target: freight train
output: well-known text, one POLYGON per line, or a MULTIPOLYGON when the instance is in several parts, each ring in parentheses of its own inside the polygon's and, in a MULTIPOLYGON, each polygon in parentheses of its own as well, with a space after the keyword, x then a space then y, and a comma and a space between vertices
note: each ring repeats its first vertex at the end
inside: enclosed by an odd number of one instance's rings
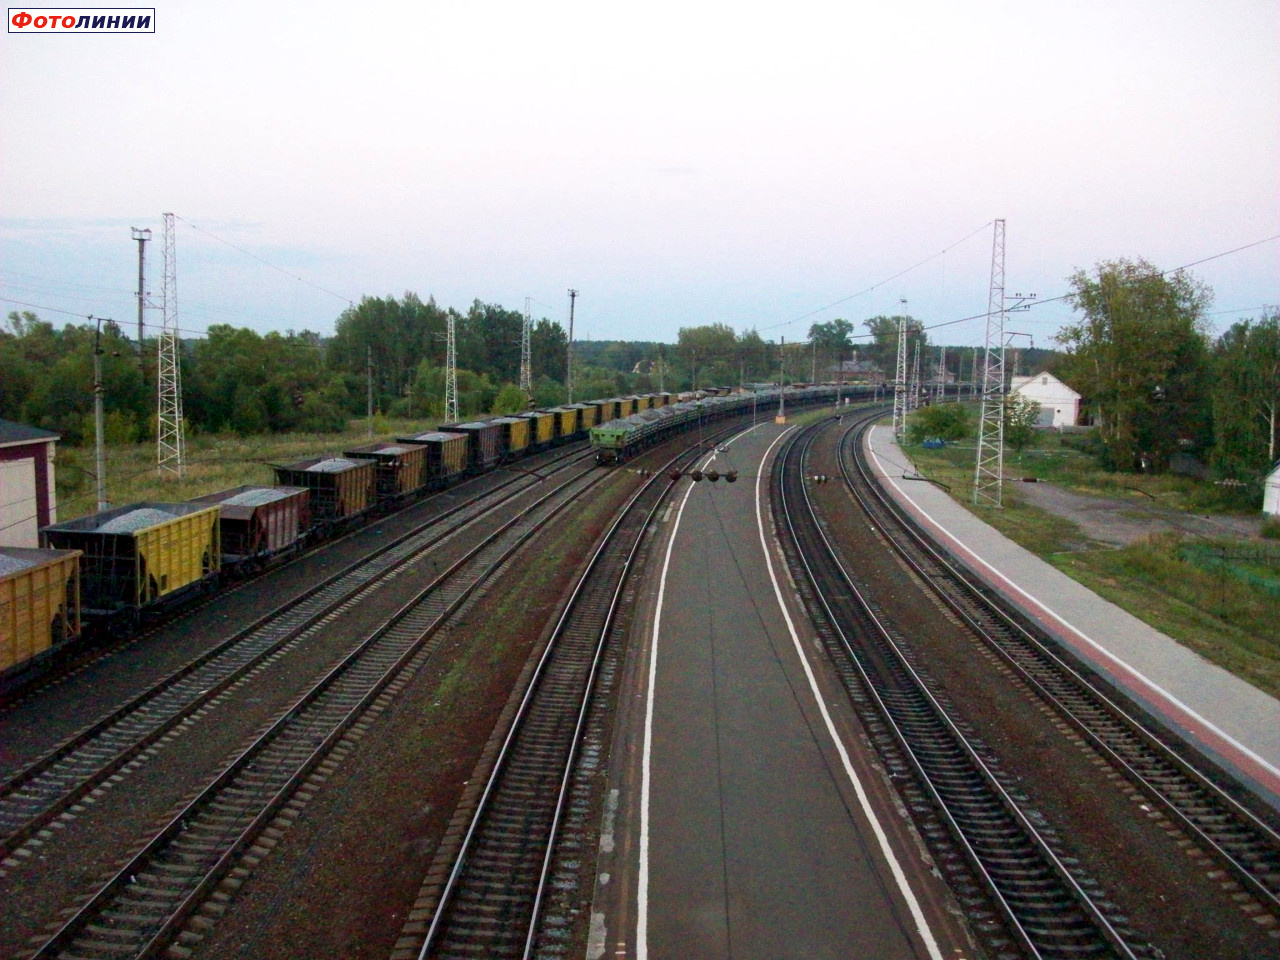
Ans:
MULTIPOLYGON (((256 571, 306 546, 336 536, 373 516, 536 451, 590 437, 599 464, 617 464, 684 429, 779 403, 779 390, 734 394, 726 387, 677 395, 664 393, 612 398, 462 423, 441 424, 437 429, 346 450, 341 456, 318 456, 274 467, 275 486, 241 486, 178 503, 138 502, 41 529, 42 549, 0 548, 0 689, 86 634, 129 634, 153 616, 246 573, 256 571)), ((833 399, 834 387, 787 388, 786 404, 804 405, 833 399)))

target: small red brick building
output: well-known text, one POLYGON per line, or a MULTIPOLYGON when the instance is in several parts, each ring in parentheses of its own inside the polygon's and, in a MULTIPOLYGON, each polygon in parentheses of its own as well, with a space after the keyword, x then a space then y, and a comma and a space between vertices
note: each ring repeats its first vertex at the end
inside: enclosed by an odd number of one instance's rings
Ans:
POLYGON ((59 434, 6 420, 0 418, 0 546, 25 547, 38 547, 38 532, 41 527, 56 522, 56 503, 53 462, 59 434))

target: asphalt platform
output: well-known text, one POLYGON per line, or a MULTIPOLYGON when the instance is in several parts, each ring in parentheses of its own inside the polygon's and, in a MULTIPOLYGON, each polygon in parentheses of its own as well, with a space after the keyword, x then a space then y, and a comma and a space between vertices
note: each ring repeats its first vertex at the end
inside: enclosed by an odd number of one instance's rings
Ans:
POLYGON ((934 484, 910 479, 915 468, 897 445, 888 426, 877 426, 869 434, 873 467, 892 496, 933 533, 952 556, 1095 669, 1103 673, 1171 731, 1222 766, 1274 808, 1280 810, 1280 702, 1215 665, 1107 601, 1000 534, 934 484))

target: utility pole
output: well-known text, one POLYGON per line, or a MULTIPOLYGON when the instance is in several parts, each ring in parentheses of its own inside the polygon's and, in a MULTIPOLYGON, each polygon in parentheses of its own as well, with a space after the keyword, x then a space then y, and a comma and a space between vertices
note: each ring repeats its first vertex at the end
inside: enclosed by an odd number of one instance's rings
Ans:
POLYGON ((131 227, 132 239, 138 242, 138 278, 137 301, 138 329, 137 335, 139 368, 145 382, 144 332, 145 288, 145 244, 151 240, 151 230, 131 227))
POLYGON ((779 396, 780 400, 779 411, 774 421, 779 424, 786 424, 785 405, 785 395, 786 383, 785 364, 786 358, 785 341, 785 337, 781 337, 780 387, 779 396))
POLYGON ((575 302, 579 292, 571 287, 568 291, 570 299, 569 332, 567 350, 567 367, 566 371, 567 403, 573 404, 573 355, 575 302))
POLYGON ((811 378, 810 379, 811 384, 817 384, 816 371, 816 358, 817 342, 815 338, 812 342, 811 378))
POLYGON ((531 368, 531 298, 526 296, 526 307, 522 330, 520 378, 520 388, 525 394, 527 401, 532 401, 531 368))
POLYGON ((173 213, 164 213, 164 233, 163 321, 159 339, 157 376, 158 390, 157 468, 160 473, 167 471, 181 478, 184 474, 184 426, 180 374, 178 317, 176 299, 176 239, 173 213))
POLYGON ((938 378, 935 393, 935 403, 942 403, 945 397, 946 369, 946 348, 944 345, 941 350, 938 372, 938 378))
POLYGON ((93 357, 94 379, 94 409, 97 510, 100 513, 108 509, 109 505, 106 498, 106 466, 104 442, 104 386, 102 377, 101 318, 96 318, 96 328, 93 357))
POLYGON ((665 392, 665 351, 663 345, 660 344, 658 349, 659 389, 660 394, 665 392))
POLYGON ((459 420, 457 389, 456 332, 455 315, 451 309, 447 318, 446 351, 445 417, 447 423, 454 424, 459 420))
POLYGON ((367 345, 366 354, 367 396, 367 436, 372 439, 373 433, 373 373, 372 352, 371 345, 367 345))

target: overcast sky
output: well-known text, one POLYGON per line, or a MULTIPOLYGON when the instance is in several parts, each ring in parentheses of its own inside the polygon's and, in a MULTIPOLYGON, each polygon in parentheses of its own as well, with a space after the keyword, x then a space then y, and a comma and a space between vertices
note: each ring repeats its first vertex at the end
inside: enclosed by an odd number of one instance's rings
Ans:
MULTIPOLYGON (((804 339, 812 322, 898 312, 901 300, 930 326, 985 312, 994 217, 1007 219, 1007 291, 1062 295, 1072 271, 1123 256, 1173 268, 1280 234, 1280 8, 1274 0, 1064 0, 895 3, 557 3, 273 4, 160 1, 153 35, 5 34, 0 58, 0 297, 41 305, 38 314, 59 324, 90 312, 135 324, 136 251, 129 226, 151 228, 148 286, 160 300, 163 211, 177 213, 178 322, 194 334, 212 323, 329 332, 348 300, 413 291, 464 311, 475 298, 566 322, 569 286, 577 290, 578 337, 674 340, 680 327, 720 321, 770 338, 804 339)), ((1212 319, 1219 328, 1280 302, 1280 241, 1272 240, 1192 268, 1216 293, 1212 319)), ((1011 318, 1045 347, 1071 311, 1059 302, 1011 318)), ((985 326, 977 319, 936 330, 934 342, 981 344, 985 326)))

